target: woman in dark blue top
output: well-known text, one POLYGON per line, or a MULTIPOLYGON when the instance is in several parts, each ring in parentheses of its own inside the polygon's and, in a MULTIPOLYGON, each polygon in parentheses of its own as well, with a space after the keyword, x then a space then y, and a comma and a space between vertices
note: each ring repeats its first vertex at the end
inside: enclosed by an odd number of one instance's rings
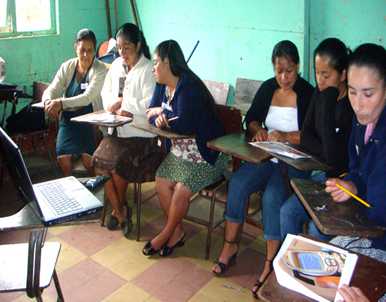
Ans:
POLYGON ((152 255, 159 252, 161 256, 167 256, 171 254, 174 248, 184 244, 184 233, 181 222, 188 209, 191 196, 208 185, 220 179, 227 162, 225 156, 207 148, 206 142, 224 134, 223 128, 215 112, 214 99, 204 84, 188 67, 180 47, 175 40, 161 42, 156 49, 154 59, 154 73, 157 83, 148 112, 148 118, 157 128, 167 128, 176 133, 186 135, 186 138, 167 140, 167 147, 169 154, 157 170, 156 187, 161 206, 165 212, 166 220, 165 226, 159 234, 145 245, 143 251, 144 255, 152 255))
MULTIPOLYGON (((326 181, 326 190, 336 202, 349 202, 350 196, 337 187, 336 182, 368 202, 372 207, 363 209, 369 220, 378 225, 386 227, 386 51, 383 46, 372 44, 363 44, 354 51, 348 67, 348 91, 350 102, 355 113, 349 145, 349 173, 343 180, 332 178, 326 181)), ((386 234, 383 237, 359 240, 355 240, 354 245, 365 246, 369 255, 384 254, 383 259, 386 263, 386 234)))

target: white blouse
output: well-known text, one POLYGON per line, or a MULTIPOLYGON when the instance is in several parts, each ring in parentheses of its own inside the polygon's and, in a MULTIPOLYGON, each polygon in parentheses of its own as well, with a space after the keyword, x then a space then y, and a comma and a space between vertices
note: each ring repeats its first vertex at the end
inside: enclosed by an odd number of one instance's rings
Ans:
POLYGON ((268 131, 277 130, 277 131, 286 132, 299 131, 297 113, 297 108, 292 107, 288 107, 276 106, 271 105, 268 112, 267 117, 266 115, 265 125, 268 131))
MULTIPOLYGON (((123 59, 119 57, 112 63, 108 73, 107 73, 101 94, 102 96, 104 110, 107 109, 108 105, 114 103, 117 99, 120 93, 122 93, 123 100, 121 108, 126 111, 130 112, 140 118, 146 119, 146 110, 149 105, 155 86, 155 79, 152 72, 153 66, 150 60, 149 60, 142 55, 138 62, 131 70, 127 71, 123 63, 123 59)), ((118 137, 154 137, 155 135, 145 131, 136 128, 129 124, 117 128, 118 137)))

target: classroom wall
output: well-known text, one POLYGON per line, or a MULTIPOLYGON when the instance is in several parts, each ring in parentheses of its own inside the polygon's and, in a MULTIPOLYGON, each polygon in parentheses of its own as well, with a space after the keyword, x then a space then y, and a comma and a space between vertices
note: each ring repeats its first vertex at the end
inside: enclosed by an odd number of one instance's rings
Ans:
POLYGON ((59 19, 59 35, 32 37, 26 37, 7 39, 0 39, 0 56, 6 60, 7 64, 7 70, 6 81, 18 84, 22 86, 26 86, 27 91, 31 92, 32 82, 36 80, 51 81, 61 63, 75 55, 73 45, 76 32, 81 28, 87 27, 91 29, 95 32, 98 41, 106 40, 107 34, 105 6, 105 1, 84 0, 80 1, 74 0, 58 0, 59 19))
POLYGON ((386 47, 386 0, 373 0, 369 1, 355 0, 308 0, 310 7, 310 42, 311 56, 313 51, 322 40, 328 37, 337 37, 346 43, 352 50, 359 45, 365 42, 370 42, 380 44, 386 47))
POLYGON ((143 29, 150 48, 154 50, 158 43, 167 39, 176 39, 180 44, 187 58, 198 39, 200 43, 188 65, 203 79, 222 81, 234 85, 237 77, 241 77, 264 80, 273 75, 272 68, 270 63, 272 48, 280 40, 287 39, 292 40, 297 46, 302 57, 304 47, 305 13, 304 0, 292 0, 289 6, 287 0, 245 0, 241 1, 221 0, 198 0, 194 1, 168 0, 160 1, 156 0, 136 1, 143 29))

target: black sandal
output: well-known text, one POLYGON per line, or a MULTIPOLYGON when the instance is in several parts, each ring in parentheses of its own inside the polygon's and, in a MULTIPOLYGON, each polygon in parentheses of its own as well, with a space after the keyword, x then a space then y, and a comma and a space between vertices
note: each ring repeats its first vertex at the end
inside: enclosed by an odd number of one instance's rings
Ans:
POLYGON ((145 245, 142 251, 145 256, 151 256, 158 253, 160 250, 161 249, 156 249, 152 247, 151 241, 148 241, 145 245))
POLYGON ((260 280, 258 278, 254 285, 251 291, 255 299, 258 299, 258 295, 257 294, 259 290, 264 283, 265 281, 268 277, 271 272, 272 272, 273 268, 272 259, 265 259, 265 262, 269 262, 270 264, 270 269, 268 273, 262 281, 258 281, 260 280))
POLYGON ((166 257, 172 254, 175 248, 184 246, 185 242, 185 233, 183 233, 183 236, 179 239, 177 243, 172 246, 171 247, 166 244, 165 246, 160 249, 159 255, 162 257, 166 257))
MULTIPOLYGON (((238 253, 238 247, 237 250, 233 255, 228 258, 228 262, 226 263, 219 261, 220 260, 215 261, 215 263, 220 269, 219 273, 213 270, 212 269, 212 273, 219 277, 223 276, 228 270, 230 267, 236 264, 236 260, 238 253)), ((225 242, 230 244, 234 244, 238 245, 239 241, 229 241, 225 239, 224 240, 225 242)))

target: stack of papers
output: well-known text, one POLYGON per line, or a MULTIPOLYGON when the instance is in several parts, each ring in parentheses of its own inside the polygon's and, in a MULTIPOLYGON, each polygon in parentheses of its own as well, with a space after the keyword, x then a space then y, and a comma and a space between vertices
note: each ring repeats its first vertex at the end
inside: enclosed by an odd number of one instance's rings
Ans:
POLYGON ((273 264, 277 280, 280 285, 305 295, 318 301, 328 302, 329 301, 341 301, 342 298, 336 289, 345 284, 349 284, 358 258, 358 256, 352 253, 325 243, 319 242, 299 236, 288 234, 279 252, 275 258, 273 264))
POLYGON ((103 112, 99 113, 100 112, 96 113, 88 114, 72 118, 71 121, 80 122, 98 123, 105 124, 114 124, 124 122, 128 122, 132 121, 132 118, 119 115, 117 115, 107 112, 103 112))
POLYGON ((313 157, 292 147, 287 144, 279 142, 265 141, 263 142, 250 142, 251 145, 259 148, 264 150, 271 154, 275 154, 285 156, 294 159, 300 159, 309 158, 313 157))

